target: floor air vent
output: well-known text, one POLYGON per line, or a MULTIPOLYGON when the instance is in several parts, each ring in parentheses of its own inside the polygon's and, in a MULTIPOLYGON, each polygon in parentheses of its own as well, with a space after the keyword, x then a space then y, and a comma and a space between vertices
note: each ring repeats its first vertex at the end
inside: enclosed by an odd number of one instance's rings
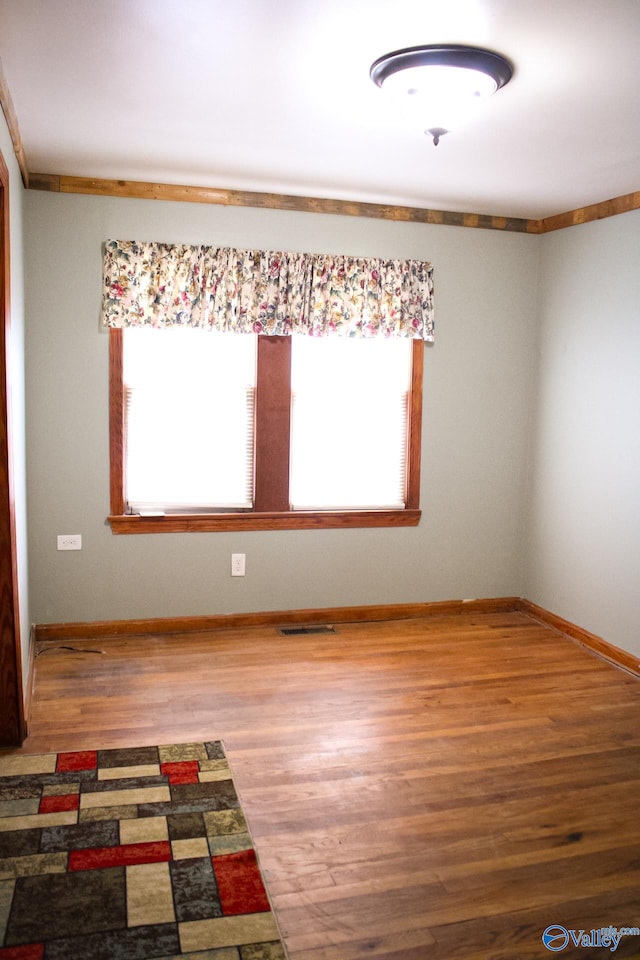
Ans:
POLYGON ((282 628, 278 631, 282 636, 305 635, 316 634, 337 633, 334 627, 330 625, 312 625, 310 626, 304 626, 286 627, 282 628))

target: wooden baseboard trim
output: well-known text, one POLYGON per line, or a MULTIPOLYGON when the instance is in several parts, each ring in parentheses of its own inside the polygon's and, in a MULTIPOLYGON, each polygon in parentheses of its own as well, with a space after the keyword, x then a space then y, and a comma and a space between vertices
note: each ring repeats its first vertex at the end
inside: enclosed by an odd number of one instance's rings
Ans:
MULTIPOLYGON (((495 598, 400 604, 355 606, 229 614, 193 617, 158 618, 41 624, 35 627, 35 642, 110 638, 203 632, 265 626, 282 626, 296 624, 338 623, 412 619, 473 613, 522 612, 576 641, 594 653, 635 676, 640 678, 640 663, 639 658, 524 598, 505 597, 495 598)), ((32 642, 28 672, 26 715, 29 715, 34 665, 33 643, 32 642)))
POLYGON ((30 632, 27 660, 25 695, 24 699, 25 739, 28 737, 31 708, 33 697, 33 690, 35 678, 35 668, 36 650, 35 646, 36 638, 36 629, 33 625, 30 632))
POLYGON ((515 597, 401 604, 340 607, 230 614, 207 616, 42 624, 36 626, 36 642, 184 633, 274 625, 363 622, 418 618, 466 613, 486 613, 514 611, 519 609, 520 600, 515 597))
MULTIPOLYGON (((69 640, 96 639, 217 631, 251 627, 330 623, 370 622, 458 615, 464 613, 522 612, 567 636, 614 665, 640 678, 640 660, 628 652, 524 598, 504 597, 494 598, 416 603, 322 608, 244 613, 191 617, 158 618, 41 624, 35 627, 34 642, 53 642, 69 640)), ((34 644, 32 642, 28 670, 26 717, 29 713, 34 665, 34 644)))
POLYGON ((520 603, 520 610, 526 614, 576 641, 589 650, 618 667, 623 669, 640 679, 640 658, 612 644, 600 637, 558 616, 528 600, 522 599, 520 603))

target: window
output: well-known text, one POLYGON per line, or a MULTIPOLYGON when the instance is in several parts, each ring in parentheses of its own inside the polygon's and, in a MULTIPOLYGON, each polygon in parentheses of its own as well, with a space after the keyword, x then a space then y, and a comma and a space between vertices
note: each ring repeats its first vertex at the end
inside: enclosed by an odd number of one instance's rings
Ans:
POLYGON ((250 509, 253 504, 253 420, 256 384, 256 337, 218 333, 174 326, 165 330, 129 328, 123 334, 124 436, 124 496, 127 509, 133 513, 201 513, 213 511, 250 509))
POLYGON ((289 495, 292 509, 404 509, 406 504, 407 405, 411 384, 411 340, 316 338, 298 336, 292 339, 290 477, 289 495))
POLYGON ((111 525, 115 534, 214 530, 416 525, 419 521, 419 489, 423 340, 292 336, 259 336, 175 327, 170 329, 128 328, 110 330, 111 492, 111 525))

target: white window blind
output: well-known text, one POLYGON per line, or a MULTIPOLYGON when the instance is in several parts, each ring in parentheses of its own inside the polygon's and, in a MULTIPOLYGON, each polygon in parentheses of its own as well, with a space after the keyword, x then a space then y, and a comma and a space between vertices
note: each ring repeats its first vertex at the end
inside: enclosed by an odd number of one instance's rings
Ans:
POLYGON ((319 338, 294 336, 292 344, 292 407, 290 485, 291 508, 295 510, 378 509, 404 508, 406 496, 408 403, 411 381, 412 344, 410 340, 373 338, 369 339, 334 337, 319 338))
POLYGON ((124 330, 125 448, 125 498, 129 512, 140 513, 251 509, 253 502, 253 448, 256 375, 256 336, 223 334, 205 330, 176 327, 161 330, 131 327, 124 330))

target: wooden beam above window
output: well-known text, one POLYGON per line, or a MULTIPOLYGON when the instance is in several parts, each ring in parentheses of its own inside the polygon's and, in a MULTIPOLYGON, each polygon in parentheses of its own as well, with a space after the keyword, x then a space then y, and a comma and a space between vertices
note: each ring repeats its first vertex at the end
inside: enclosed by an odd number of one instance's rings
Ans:
POLYGON ((606 218, 640 208, 640 191, 635 192, 541 219, 527 219, 413 207, 224 189, 208 187, 124 180, 115 180, 34 173, 29 175, 29 188, 49 192, 149 199, 288 210, 370 218, 403 222, 411 222, 498 230, 521 233, 542 234, 592 221, 606 218))
POLYGON ((209 187, 124 180, 111 180, 35 173, 30 176, 30 188, 50 192, 212 204, 340 215, 396 221, 490 229, 524 233, 538 233, 540 221, 486 215, 482 214, 435 210, 423 208, 280 194, 221 189, 209 187))

